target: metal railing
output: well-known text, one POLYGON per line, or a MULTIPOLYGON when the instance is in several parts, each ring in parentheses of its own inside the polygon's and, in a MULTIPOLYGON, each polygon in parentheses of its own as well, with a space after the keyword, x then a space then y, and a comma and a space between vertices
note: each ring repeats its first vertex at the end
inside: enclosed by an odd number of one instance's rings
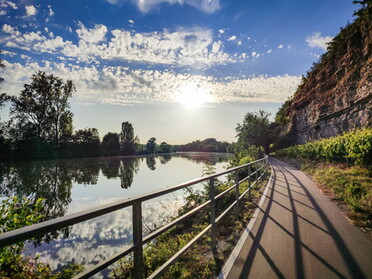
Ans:
POLYGON ((132 206, 133 238, 133 244, 128 248, 103 261, 79 274, 73 278, 88 278, 95 274, 129 254, 133 253, 134 270, 135 278, 142 279, 144 267, 143 258, 143 251, 144 245, 176 225, 210 205, 210 223, 196 236, 153 273, 147 278, 157 278, 196 242, 210 230, 212 249, 216 249, 216 225, 234 206, 238 207, 241 199, 248 193, 249 197, 252 189, 266 173, 268 168, 268 155, 263 158, 219 173, 189 181, 175 186, 155 191, 151 193, 90 209, 29 226, 0 234, 0 248, 35 237, 39 237, 49 232, 54 231, 121 209, 132 206), (142 214, 142 202, 206 181, 209 181, 209 200, 174 220, 170 223, 143 237, 142 214), (215 178, 235 172, 235 182, 231 187, 216 195, 214 183, 215 178), (232 190, 235 190, 235 200, 218 216, 216 216, 216 201, 224 196, 232 190), (247 167, 248 175, 239 181, 238 171, 247 167), (240 195, 239 184, 248 181, 248 188, 240 195), (252 166, 254 166, 254 172, 252 172, 252 166))

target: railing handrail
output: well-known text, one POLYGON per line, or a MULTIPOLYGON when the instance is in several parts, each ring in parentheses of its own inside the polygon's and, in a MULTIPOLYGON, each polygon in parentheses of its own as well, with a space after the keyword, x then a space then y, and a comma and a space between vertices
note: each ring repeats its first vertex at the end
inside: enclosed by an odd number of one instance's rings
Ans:
MULTIPOLYGON (((134 208, 140 208, 142 202, 191 186, 206 181, 212 181, 217 177, 234 172, 243 168, 249 167, 260 162, 264 161, 266 166, 268 157, 266 154, 264 158, 214 174, 204 177, 197 178, 174 186, 168 187, 145 194, 116 202, 89 209, 53 219, 0 234, 0 248, 23 241, 72 225, 94 218, 131 206, 134 208)), ((131 252, 135 251, 136 244, 124 250, 99 265, 98 271, 94 268, 82 273, 80 273, 83 275, 76 278, 86 278, 90 275, 94 274, 131 252)), ((234 186, 231 187, 218 195, 219 197, 237 187, 244 181, 249 180, 252 175, 256 173, 256 180, 258 180, 257 175, 261 168, 250 174, 241 181, 237 181, 234 186)), ((204 204, 199 206, 199 210, 195 210, 195 212, 191 214, 186 213, 187 217, 197 212, 208 205, 212 201, 208 201, 204 204)), ((141 238, 140 242, 141 246, 145 243, 149 241, 149 237, 143 238, 142 233, 142 229, 140 229, 141 238)), ((168 225, 164 227, 171 227, 178 222, 173 221, 172 226, 168 225)), ((153 234, 159 235, 161 233, 153 232, 153 234)), ((166 231, 161 228, 157 231, 166 231)), ((219 218, 226 213, 225 212, 218 217, 219 218)), ((231 205, 226 212, 232 207, 231 205)), ((140 216, 142 219, 142 212, 140 216)), ((247 190, 243 195, 250 189, 247 190)))

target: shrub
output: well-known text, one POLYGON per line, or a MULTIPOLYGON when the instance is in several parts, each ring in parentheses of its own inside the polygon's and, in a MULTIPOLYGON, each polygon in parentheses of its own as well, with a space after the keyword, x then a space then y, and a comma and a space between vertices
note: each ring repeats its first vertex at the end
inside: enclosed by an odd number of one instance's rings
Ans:
POLYGON ((335 137, 312 142, 306 144, 294 146, 287 148, 278 150, 275 152, 275 156, 297 158, 304 158, 314 160, 323 159, 330 162, 335 162, 359 165, 367 165, 371 163, 372 153, 372 128, 367 128, 345 133, 342 135, 335 137))

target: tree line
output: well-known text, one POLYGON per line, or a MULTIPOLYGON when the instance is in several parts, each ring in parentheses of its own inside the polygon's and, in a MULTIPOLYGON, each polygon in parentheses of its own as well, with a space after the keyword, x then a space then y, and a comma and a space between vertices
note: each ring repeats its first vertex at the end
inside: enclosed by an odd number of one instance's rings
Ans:
MULTIPOLYGON (((170 153, 178 151, 193 151, 226 152, 229 145, 227 142, 220 143, 215 139, 207 139, 203 141, 197 141, 184 145, 173 146, 165 142, 157 144, 155 137, 151 137, 146 144, 140 144, 138 137, 134 133, 134 128, 130 122, 122 122, 121 133, 109 132, 100 140, 98 128, 89 128, 74 130, 73 125, 73 115, 69 101, 76 91, 75 87, 71 80, 64 81, 58 77, 41 71, 31 76, 31 84, 25 84, 18 97, 8 95, 4 93, 0 94, 0 109, 6 102, 10 102, 10 120, 5 122, 0 121, 0 160, 21 160, 80 157, 115 156, 141 154, 170 153)), ((4 67, 1 60, 0 65, 4 67)))

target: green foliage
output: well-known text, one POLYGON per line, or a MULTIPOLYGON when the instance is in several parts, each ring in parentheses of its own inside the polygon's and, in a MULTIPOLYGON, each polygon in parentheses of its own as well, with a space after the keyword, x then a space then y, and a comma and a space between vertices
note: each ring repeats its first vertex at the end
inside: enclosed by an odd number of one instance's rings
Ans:
POLYGON ((371 219, 372 221, 372 180, 371 169, 358 166, 354 166, 346 168, 344 166, 332 165, 310 161, 304 161, 301 168, 312 175, 317 183, 331 190, 336 199, 346 204, 351 211, 350 217, 355 221, 357 225, 367 227, 372 227, 371 219))
POLYGON ((120 136, 121 154, 124 155, 130 155, 135 154, 136 150, 136 147, 139 141, 137 137, 135 136, 134 135, 134 130, 132 124, 128 122, 123 122, 122 125, 122 130, 120 136))
POLYGON ((38 139, 43 139, 48 141, 52 141, 58 146, 60 137, 66 133, 71 133, 72 114, 69 110, 70 106, 69 105, 68 100, 76 90, 71 80, 67 80, 65 84, 61 79, 52 75, 48 75, 44 72, 39 72, 31 76, 32 84, 25 84, 18 98, 13 98, 12 114, 17 121, 23 121, 29 123, 31 123, 38 139))
MULTIPOLYGON (((199 278, 203 279, 214 278, 221 268, 221 258, 226 258, 236 243, 241 229, 246 225, 254 207, 252 203, 247 200, 243 200, 240 205, 240 212, 223 219, 217 227, 217 238, 223 242, 223 247, 219 247, 215 254, 211 252, 211 241, 210 236, 206 235, 195 245, 188 249, 185 254, 178 259, 161 277, 166 279, 181 278, 185 279, 192 278, 199 278)), ((156 270, 184 246, 202 230, 206 227, 210 220, 209 208, 206 208, 161 235, 147 245, 144 250, 144 277, 147 277, 156 270)), ((178 211, 173 218, 181 216, 209 199, 209 183, 206 182, 203 189, 194 190, 186 188, 185 203, 178 211)), ((110 278, 134 278, 133 269, 133 257, 126 257, 118 262, 115 269, 110 274, 110 278)), ((234 191, 230 191, 227 195, 220 199, 216 204, 216 212, 217 216, 223 212, 235 199, 234 191)), ((215 178, 214 182, 216 194, 220 193, 232 186, 234 180, 227 182, 222 182, 215 178)), ((213 165, 208 164, 204 166, 203 175, 208 176, 216 172, 213 165)), ((247 189, 248 184, 246 182, 241 184, 239 189, 241 194, 247 189)), ((259 192, 252 189, 252 196, 257 196, 259 192)), ((257 152, 258 148, 251 147, 251 151, 256 150, 257 152)))
POLYGON ((202 141, 198 140, 194 141, 190 143, 188 143, 184 145, 180 145, 175 147, 177 151, 194 152, 228 152, 228 149, 230 145, 228 142, 222 142, 218 141, 214 138, 208 138, 202 141))
POLYGON ((149 139, 146 145, 146 150, 147 148, 148 152, 152 154, 155 153, 156 147, 156 139, 157 138, 153 137, 149 139))
POLYGON ((253 145, 259 147, 263 147, 268 153, 270 144, 273 142, 278 132, 274 124, 270 123, 269 118, 270 114, 267 112, 261 110, 254 113, 247 113, 242 124, 238 124, 236 129, 238 141, 239 149, 243 150, 253 145))
MULTIPOLYGON (((68 264, 66 268, 61 272, 53 273, 50 268, 49 265, 38 261, 38 257, 26 257, 21 254, 25 243, 21 242, 19 243, 0 248, 0 278, 12 278, 16 279, 33 278, 41 278, 53 279, 72 278, 76 273, 81 271, 82 267, 75 264, 68 264)), ((42 212, 44 212, 45 202, 43 199, 37 199, 35 203, 32 200, 24 198, 13 197, 6 200, 1 201, 0 210, 0 231, 1 233, 37 223, 44 218, 42 212)))
POLYGON ((289 118, 287 117, 286 112, 290 107, 292 103, 292 98, 290 98, 284 102, 282 106, 281 106, 276 114, 275 121, 275 123, 282 125, 284 125, 288 123, 289 122, 289 118))
POLYGON ((95 128, 87 128, 76 131, 74 136, 73 137, 74 142, 78 147, 78 151, 80 156, 89 157, 99 156, 100 154, 100 140, 98 130, 95 128))
POLYGON ((119 154, 120 146, 119 137, 120 136, 116 133, 109 132, 103 137, 101 145, 102 155, 107 156, 114 156, 119 154))
POLYGON ((162 142, 158 148, 157 153, 170 153, 175 152, 175 151, 174 147, 170 145, 165 142, 162 142))
POLYGON ((342 135, 335 137, 318 141, 312 142, 302 145, 293 146, 285 149, 277 150, 274 154, 281 157, 304 158, 317 160, 322 159, 331 162, 341 162, 358 165, 368 165, 372 159, 372 128, 367 128, 345 133, 342 135))

